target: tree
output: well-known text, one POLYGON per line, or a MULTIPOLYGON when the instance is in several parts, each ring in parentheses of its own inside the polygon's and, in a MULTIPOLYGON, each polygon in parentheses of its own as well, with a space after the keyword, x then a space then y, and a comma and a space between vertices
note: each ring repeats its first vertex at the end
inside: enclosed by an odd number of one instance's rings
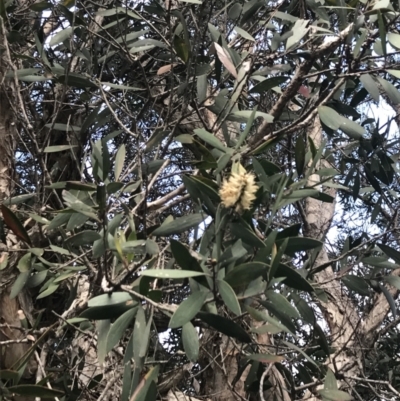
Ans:
POLYGON ((284 1, 279 4, 253 1, 227 4, 219 1, 115 2, 0 2, 1 34, 0 197, 1 201, 0 312, 0 395, 3 399, 116 400, 180 400, 188 397, 215 400, 363 400, 396 399, 400 396, 398 359, 399 321, 397 313, 400 285, 398 220, 399 90, 399 5, 389 1, 284 1), (393 115, 374 115, 370 109, 374 104, 393 108, 393 115))

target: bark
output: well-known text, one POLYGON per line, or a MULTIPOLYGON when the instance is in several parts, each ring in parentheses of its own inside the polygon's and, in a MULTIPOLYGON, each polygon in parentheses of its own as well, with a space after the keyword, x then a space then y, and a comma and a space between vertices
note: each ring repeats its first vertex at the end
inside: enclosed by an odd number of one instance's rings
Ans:
MULTIPOLYGON (((361 349, 367 349, 373 346, 373 342, 376 338, 376 331, 381 325, 389 310, 388 302, 383 294, 376 296, 373 308, 362 321, 357 312, 357 307, 341 288, 340 281, 336 278, 329 261, 327 250, 323 248, 316 259, 315 266, 326 265, 328 266, 314 276, 315 280, 324 290, 328 296, 329 302, 318 302, 330 331, 331 345, 336 351, 330 358, 329 366, 333 372, 345 374, 349 377, 362 376, 363 364, 363 357, 361 349)), ((329 229, 334 216, 335 208, 335 202, 331 204, 321 202, 312 198, 307 198, 304 210, 306 218, 305 225, 305 235, 323 241, 329 229)), ((308 134, 318 148, 321 144, 323 137, 322 129, 318 118, 316 118, 308 134)), ((315 174, 309 178, 309 185, 313 185, 319 182, 319 176, 315 174)), ((319 398, 307 391, 304 399, 315 401, 319 398)), ((351 382, 341 382, 340 386, 345 390, 351 382)), ((335 190, 329 189, 325 191, 335 198, 335 190)), ((389 291, 395 297, 398 291, 389 287, 389 291)), ((328 163, 321 161, 321 167, 327 167, 328 163)), ((392 275, 399 275, 399 271, 394 271, 392 275)))
MULTIPOLYGON (((5 74, 10 62, 4 26, 0 18, 1 27, 0 36, 0 158, 0 202, 11 196, 14 185, 14 164, 13 164, 17 132, 15 125, 15 120, 11 110, 10 102, 17 102, 15 88, 10 80, 5 78, 5 74)), ((24 331, 17 328, 22 326, 19 315, 30 315, 30 310, 22 310, 24 306, 30 308, 29 294, 23 293, 17 298, 10 299, 11 286, 18 272, 15 267, 17 261, 13 250, 20 249, 24 246, 9 232, 6 239, 6 244, 2 246, 1 259, 8 258, 8 263, 6 268, 0 271, 0 325, 0 341, 13 340, 17 341, 25 338, 24 331)), ((16 343, 0 347, 0 367, 8 369, 12 368, 15 362, 25 354, 29 348, 29 343, 16 343)), ((35 372, 36 364, 32 359, 25 372, 25 377, 29 377, 35 372)))

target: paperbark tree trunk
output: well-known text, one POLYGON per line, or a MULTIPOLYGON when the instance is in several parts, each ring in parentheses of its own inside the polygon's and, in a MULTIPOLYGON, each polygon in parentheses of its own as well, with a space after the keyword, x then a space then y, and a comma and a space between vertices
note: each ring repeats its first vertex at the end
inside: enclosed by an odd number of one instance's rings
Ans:
MULTIPOLYGON (((14 298, 10 297, 11 286, 19 272, 16 267, 16 257, 18 253, 12 251, 24 246, 10 231, 6 237, 6 244, 0 244, 0 258, 3 263, 7 260, 7 266, 0 271, 0 367, 7 369, 13 368, 16 361, 24 355, 31 346, 27 343, 18 343, 25 338, 24 331, 19 329, 21 322, 19 316, 31 313, 22 309, 30 304, 29 295, 24 293, 14 298), (16 341, 2 346, 1 341, 16 341)), ((15 180, 14 162, 17 131, 14 117, 10 106, 10 102, 17 104, 15 89, 11 80, 5 78, 5 73, 9 65, 9 52, 5 37, 4 26, 0 20, 1 24, 0 30, 0 113, 0 203, 11 196, 15 180)), ((36 364, 32 359, 25 370, 25 376, 30 377, 36 371, 36 364)))
MULTIPOLYGON (((329 367, 336 374, 345 375, 349 378, 354 377, 359 377, 363 369, 363 357, 361 349, 367 349, 373 346, 376 336, 376 331, 382 323, 389 311, 389 305, 383 293, 376 296, 373 308, 363 320, 357 313, 357 307, 344 291, 329 262, 327 251, 324 247, 316 258, 314 267, 323 265, 327 266, 314 276, 315 280, 328 295, 328 303, 320 301, 319 305, 330 331, 331 345, 336 351, 330 357, 329 367)), ((331 204, 322 202, 310 197, 306 200, 304 209, 306 218, 305 227, 305 236, 321 240, 325 239, 334 217, 335 209, 335 201, 331 204)), ((309 131, 309 136, 317 147, 321 146, 323 139, 322 127, 317 117, 309 131)), ((339 382, 339 387, 346 389, 355 383, 350 380, 339 382)), ((315 185, 320 181, 320 177, 315 173, 309 180, 309 185, 315 185)), ((304 398, 310 401, 316 401, 321 399, 307 391, 304 398)), ((337 192, 333 189, 328 189, 327 193, 334 198, 337 192)), ((395 297, 399 291, 389 287, 388 291, 395 297)), ((329 167, 327 162, 321 161, 321 167, 329 167)), ((394 271, 392 275, 399 275, 400 269, 394 271)))

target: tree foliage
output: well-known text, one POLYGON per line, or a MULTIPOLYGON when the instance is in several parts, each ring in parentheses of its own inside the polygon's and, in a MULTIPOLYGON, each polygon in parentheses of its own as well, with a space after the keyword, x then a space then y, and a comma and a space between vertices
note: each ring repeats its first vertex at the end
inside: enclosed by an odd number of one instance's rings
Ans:
POLYGON ((0 190, 1 209, 0 300, 0 399, 117 400, 180 400, 188 396, 216 400, 360 400, 397 399, 400 395, 398 293, 400 289, 400 259, 398 225, 400 96, 399 87, 399 4, 393 1, 321 0, 267 2, 258 0, 230 2, 200 0, 128 2, 113 1, 11 2, 0 0, 1 43, 0 190))

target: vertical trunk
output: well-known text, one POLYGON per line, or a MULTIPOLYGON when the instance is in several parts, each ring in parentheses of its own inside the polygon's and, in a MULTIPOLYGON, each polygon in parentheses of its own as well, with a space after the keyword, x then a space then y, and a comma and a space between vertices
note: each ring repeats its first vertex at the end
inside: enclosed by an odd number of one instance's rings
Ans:
MULTIPOLYGON (((315 262, 315 266, 328 265, 327 267, 315 275, 315 281, 320 284, 328 296, 329 301, 325 303, 320 301, 320 307, 322 311, 330 332, 331 345, 336 351, 330 357, 329 367, 336 373, 344 374, 348 377, 362 376, 362 365, 363 357, 361 348, 367 349, 373 346, 377 330, 389 311, 389 306, 384 294, 376 296, 373 308, 363 319, 357 313, 357 307, 342 289, 339 280, 335 278, 335 273, 329 264, 329 259, 326 249, 322 249, 315 262)), ((335 208, 335 203, 330 204, 321 202, 312 198, 307 198, 305 205, 305 212, 306 218, 305 235, 320 240, 324 240, 334 216, 335 208)), ((310 137, 318 148, 321 144, 323 137, 322 129, 318 118, 316 118, 309 132, 310 137)), ((310 185, 317 183, 321 178, 315 174, 310 177, 310 185)), ((319 399, 307 392, 304 399, 315 401, 319 399)), ((339 385, 345 389, 353 383, 343 382, 339 385)), ((398 290, 392 288, 387 290, 395 297, 398 290)), ((335 198, 335 190, 329 189, 327 193, 335 198)), ((329 167, 325 163, 321 161, 321 167, 329 167)), ((392 274, 399 275, 399 271, 395 270, 392 274)))
MULTIPOLYGON (((21 302, 26 295, 21 294, 21 299, 16 298, 10 299, 10 292, 11 286, 18 272, 15 266, 16 261, 14 256, 18 253, 7 253, 5 250, 20 249, 21 245, 15 237, 10 234, 6 237, 7 245, 1 244, 3 251, 0 255, 2 260, 8 259, 8 264, 6 268, 0 271, 0 341, 17 341, 13 344, 0 346, 0 366, 7 369, 12 368, 14 364, 29 349, 29 344, 16 342, 25 337, 24 332, 18 329, 21 325, 19 317, 21 306, 21 302)), ((10 102, 15 100, 14 88, 10 81, 4 78, 5 73, 9 64, 7 44, 5 37, 5 31, 0 31, 0 82, 2 82, 0 89, 0 203, 12 194, 14 181, 14 167, 13 163, 15 152, 15 140, 17 132, 15 126, 14 116, 11 111, 10 102)), ((32 362, 25 371, 25 375, 29 376, 34 373, 36 365, 32 362)))

